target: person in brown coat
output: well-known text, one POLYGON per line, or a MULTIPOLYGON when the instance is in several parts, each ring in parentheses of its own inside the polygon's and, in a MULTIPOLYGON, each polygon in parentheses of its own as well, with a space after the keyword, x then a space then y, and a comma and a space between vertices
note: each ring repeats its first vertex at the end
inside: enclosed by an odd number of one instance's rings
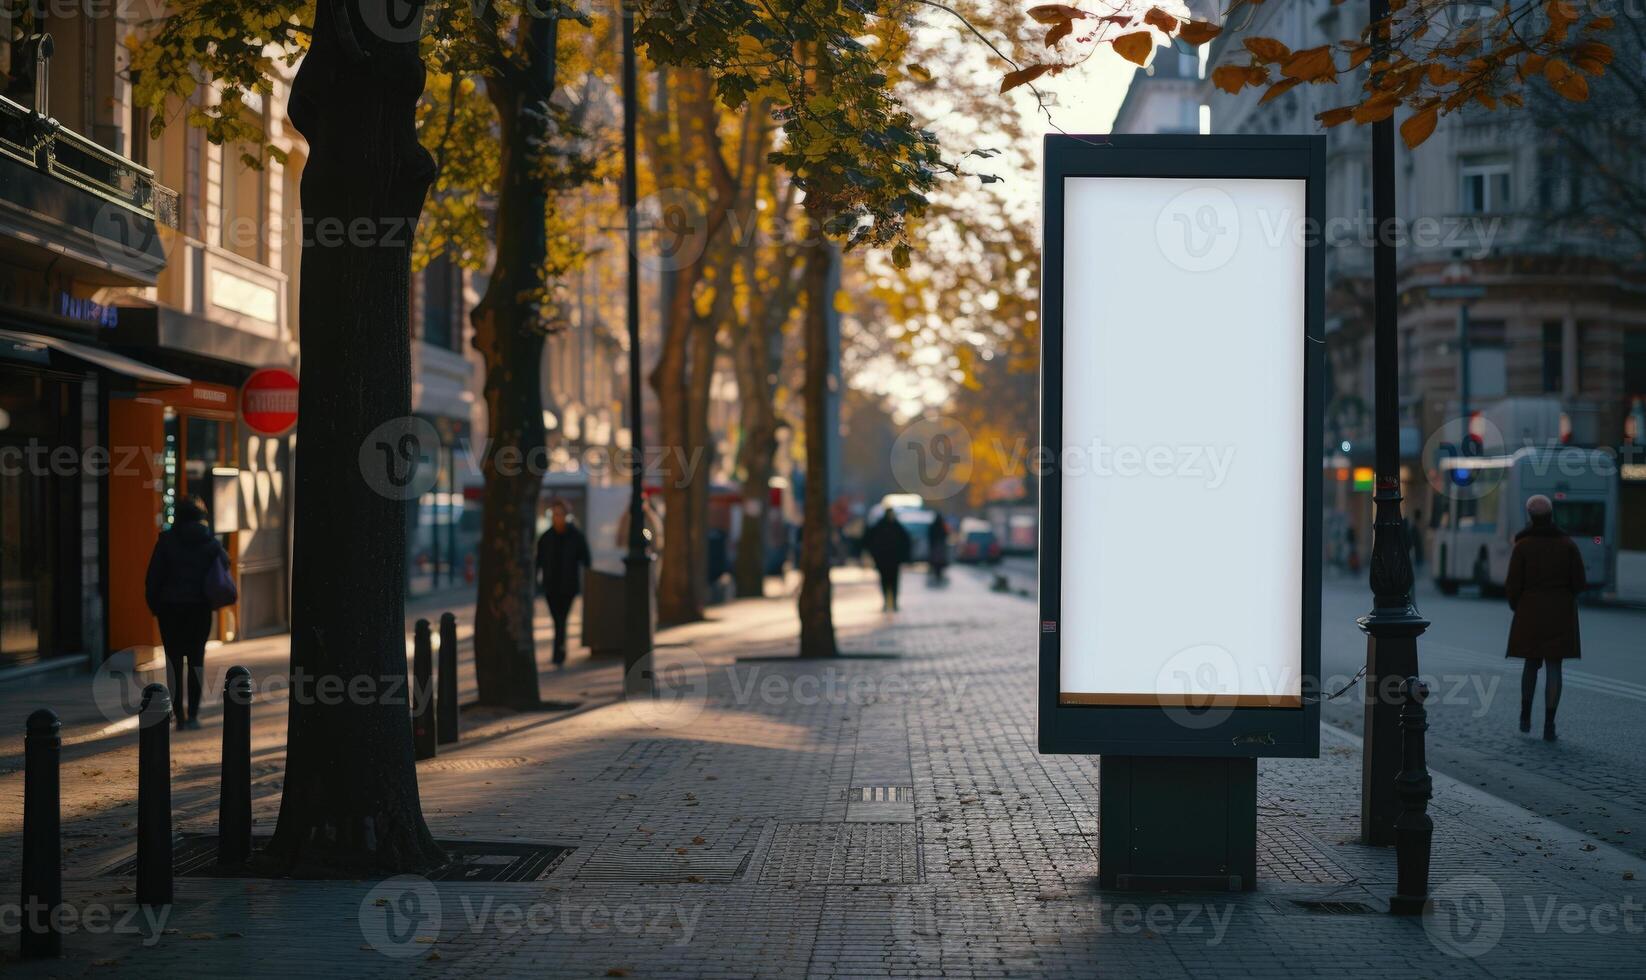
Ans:
POLYGON ((1529 525, 1516 535, 1506 582, 1506 595, 1513 614, 1506 656, 1524 660, 1521 690, 1520 731, 1530 732, 1532 703, 1539 669, 1546 668, 1544 740, 1556 740, 1554 721, 1562 689, 1562 664, 1565 659, 1578 659, 1581 654, 1576 596, 1587 588, 1582 559, 1577 547, 1553 521, 1551 500, 1543 495, 1534 495, 1526 501, 1529 525))

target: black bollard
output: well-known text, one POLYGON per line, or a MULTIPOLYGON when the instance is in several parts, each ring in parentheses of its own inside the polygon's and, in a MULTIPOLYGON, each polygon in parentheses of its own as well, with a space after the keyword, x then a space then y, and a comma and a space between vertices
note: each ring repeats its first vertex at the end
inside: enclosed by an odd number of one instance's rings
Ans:
POLYGON ((458 721, 459 714, 458 697, 458 647, 456 618, 450 611, 441 615, 439 630, 438 696, 436 702, 436 725, 439 744, 455 743, 459 740, 458 721))
POLYGON ((415 757, 419 760, 434 758, 437 744, 435 725, 430 624, 426 619, 420 619, 415 623, 414 636, 412 717, 415 757))
POLYGON ((165 685, 154 683, 144 689, 140 710, 136 899, 139 905, 153 907, 169 905, 173 899, 173 866, 170 779, 170 737, 171 699, 165 685))
POLYGON ((21 915, 21 955, 25 958, 60 957, 63 939, 56 927, 57 909, 62 905, 60 811, 60 767, 61 747, 60 726, 57 716, 49 709, 38 709, 27 718, 25 738, 25 776, 23 826, 21 915))
POLYGON ((1422 915, 1428 902, 1433 823, 1427 812, 1428 802, 1432 796, 1432 780, 1426 768, 1425 733, 1427 729, 1425 702, 1429 689, 1416 677, 1408 677, 1401 688, 1403 702, 1400 718, 1403 746, 1403 768, 1396 781, 1396 790, 1402 807, 1394 824, 1397 861, 1397 894, 1390 898, 1390 912, 1399 915, 1422 915))
POLYGON ((252 682, 249 669, 236 665, 228 671, 225 679, 220 798, 218 822, 218 864, 227 867, 241 867, 250 856, 252 848, 250 761, 252 682))

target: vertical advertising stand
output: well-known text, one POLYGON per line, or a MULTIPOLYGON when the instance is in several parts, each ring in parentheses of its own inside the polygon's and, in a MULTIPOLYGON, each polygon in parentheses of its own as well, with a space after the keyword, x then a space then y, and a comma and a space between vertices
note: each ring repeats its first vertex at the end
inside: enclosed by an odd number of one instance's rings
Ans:
POLYGON ((1324 137, 1174 136, 1048 136, 1045 142, 1041 351, 1042 443, 1038 737, 1041 753, 1100 754, 1100 884, 1115 889, 1253 889, 1256 881, 1256 759, 1318 756, 1323 359, 1324 137))

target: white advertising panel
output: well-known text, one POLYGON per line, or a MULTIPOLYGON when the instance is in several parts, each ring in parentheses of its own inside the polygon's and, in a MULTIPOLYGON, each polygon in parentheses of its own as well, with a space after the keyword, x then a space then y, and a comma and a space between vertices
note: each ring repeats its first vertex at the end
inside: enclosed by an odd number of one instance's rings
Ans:
POLYGON ((1305 403, 1306 180, 1298 179, 1071 176, 1063 179, 1062 360, 1044 370, 1061 372, 1061 441, 1057 466, 1061 483, 1060 704, 1296 708, 1303 696, 1305 403))

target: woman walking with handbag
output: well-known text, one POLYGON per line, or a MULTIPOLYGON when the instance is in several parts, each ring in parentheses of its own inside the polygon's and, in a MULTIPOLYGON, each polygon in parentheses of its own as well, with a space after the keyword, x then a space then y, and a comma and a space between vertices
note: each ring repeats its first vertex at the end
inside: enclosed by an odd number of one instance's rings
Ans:
POLYGON ((236 602, 237 595, 226 552, 211 530, 202 499, 192 495, 177 501, 172 527, 159 535, 147 568, 145 593, 148 607, 158 621, 165 653, 177 728, 199 728, 197 716, 201 698, 205 647, 210 634, 213 610, 236 602), (183 672, 187 667, 186 710, 183 672))

